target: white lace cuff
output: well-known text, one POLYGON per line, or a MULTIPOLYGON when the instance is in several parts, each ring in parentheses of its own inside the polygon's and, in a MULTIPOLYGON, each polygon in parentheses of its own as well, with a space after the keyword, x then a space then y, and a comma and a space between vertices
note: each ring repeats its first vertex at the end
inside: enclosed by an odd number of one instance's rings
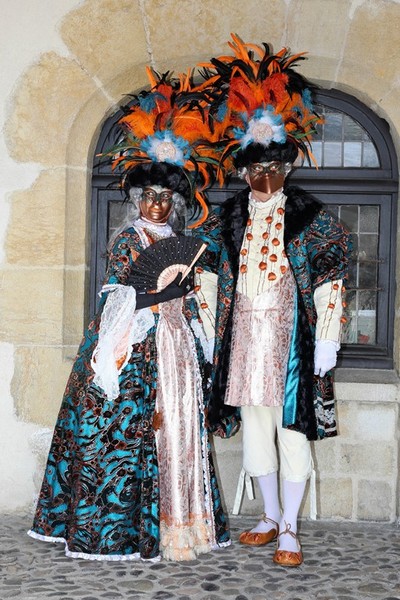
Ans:
POLYGON ((98 342, 92 356, 91 365, 95 374, 93 383, 102 389, 109 400, 115 400, 119 394, 119 374, 129 360, 133 344, 141 342, 146 336, 148 331, 155 323, 153 313, 149 307, 135 312, 136 304, 136 292, 133 287, 117 284, 110 284, 103 286, 100 294, 108 293, 101 317, 98 342))

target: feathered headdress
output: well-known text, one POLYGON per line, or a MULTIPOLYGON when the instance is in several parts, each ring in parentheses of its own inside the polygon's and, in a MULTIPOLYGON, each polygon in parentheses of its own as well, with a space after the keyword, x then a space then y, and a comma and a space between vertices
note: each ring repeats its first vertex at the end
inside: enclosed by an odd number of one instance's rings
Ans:
POLYGON ((147 68, 151 89, 134 96, 129 106, 124 109, 125 113, 118 123, 121 129, 121 137, 117 145, 107 150, 102 156, 112 160, 112 168, 122 173, 122 186, 132 169, 145 162, 161 162, 180 167, 182 172, 189 182, 192 196, 198 201, 203 211, 202 218, 191 227, 198 225, 206 219, 208 212, 207 203, 203 192, 217 180, 223 183, 223 175, 220 165, 220 150, 218 141, 227 124, 222 120, 214 123, 214 119, 210 118, 210 82, 194 85, 192 71, 173 79, 169 72, 161 75, 147 68))
POLYGON ((323 122, 314 110, 311 100, 313 86, 292 68, 305 58, 303 53, 291 55, 285 47, 276 54, 271 54, 268 44, 263 43, 263 47, 252 44, 246 44, 237 35, 231 34, 233 42, 227 42, 234 54, 211 59, 210 63, 200 64, 203 69, 202 74, 206 81, 211 81, 215 90, 220 90, 214 96, 214 104, 218 102, 220 111, 225 106, 226 119, 230 124, 225 133, 225 150, 222 161, 226 165, 239 150, 243 150, 250 144, 255 143, 260 144, 267 148, 272 142, 283 144, 290 141, 294 143, 301 155, 316 162, 311 152, 311 139, 317 124, 323 122))

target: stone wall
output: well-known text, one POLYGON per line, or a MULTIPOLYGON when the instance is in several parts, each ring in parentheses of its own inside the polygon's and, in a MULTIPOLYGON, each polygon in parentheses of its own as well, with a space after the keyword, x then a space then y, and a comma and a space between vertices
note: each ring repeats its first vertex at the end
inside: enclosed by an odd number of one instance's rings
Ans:
MULTIPOLYGON (((18 510, 30 505, 33 489, 34 456, 45 454, 42 427, 53 428, 72 358, 81 337, 88 280, 90 171, 94 149, 101 126, 124 96, 146 85, 144 66, 149 63, 159 70, 174 68, 175 72, 225 50, 231 30, 247 41, 269 41, 275 50, 287 44, 293 52, 308 50, 309 58, 301 72, 323 85, 344 90, 358 98, 389 122, 395 145, 399 149, 400 114, 398 110, 400 92, 398 43, 400 23, 400 6, 397 0, 250 0, 243 2, 231 0, 89 0, 80 2, 56 0, 53 13, 35 23, 37 28, 52 32, 51 42, 31 45, 32 59, 19 67, 9 89, 4 89, 4 157, 22 177, 2 189, 0 243, 4 247, 0 267, 0 344, 5 360, 2 367, 6 374, 4 392, 8 408, 3 424, 1 471, 7 484, 0 487, 0 510, 18 510), (21 441, 18 454, 11 451, 13 439, 21 441), (17 496, 8 492, 13 486, 19 490, 17 496), (39 437, 28 440, 36 430, 39 437)), ((391 384, 363 384, 368 374, 358 374, 356 379, 350 372, 345 383, 337 384, 341 437, 319 443, 315 449, 321 517, 332 518, 393 520, 397 513, 398 385, 395 376, 391 384)), ((217 442, 218 465, 223 479, 227 506, 232 505, 236 480, 240 470, 240 437, 225 443, 217 442)), ((6 36, 11 52, 18 26, 17 16, 6 36)), ((246 512, 259 510, 259 502, 243 503, 246 512)), ((397 319, 395 346, 399 356, 399 324, 397 319)))

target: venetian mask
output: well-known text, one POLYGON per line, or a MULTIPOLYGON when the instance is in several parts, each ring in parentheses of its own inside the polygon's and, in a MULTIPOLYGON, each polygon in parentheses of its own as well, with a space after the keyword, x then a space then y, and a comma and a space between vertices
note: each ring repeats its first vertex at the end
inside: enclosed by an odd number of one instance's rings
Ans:
POLYGON ((282 188, 283 186, 286 175, 290 169, 290 164, 277 161, 273 161, 268 163, 251 163, 247 168, 248 182, 252 190, 267 194, 272 194, 282 188))
POLYGON ((140 212, 142 217, 155 223, 164 223, 167 221, 172 209, 172 201, 173 193, 170 189, 155 185, 153 186, 148 186, 144 188, 140 205, 140 212))

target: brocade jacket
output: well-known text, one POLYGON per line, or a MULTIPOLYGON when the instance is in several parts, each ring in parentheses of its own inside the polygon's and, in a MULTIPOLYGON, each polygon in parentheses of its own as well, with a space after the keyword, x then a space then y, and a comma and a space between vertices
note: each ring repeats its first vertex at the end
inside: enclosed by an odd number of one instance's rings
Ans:
MULTIPOLYGON (((287 197, 284 222, 284 239, 285 249, 296 283, 296 307, 286 381, 283 415, 283 426, 303 433, 310 441, 337 435, 332 379, 332 373, 328 372, 323 378, 314 376, 314 353, 316 321, 317 316, 313 298, 315 289, 324 283, 341 279, 346 281, 348 262, 351 246, 349 234, 341 224, 324 210, 321 203, 301 188, 291 186, 283 189, 287 197)), ((249 187, 223 203, 220 214, 222 236, 228 254, 234 277, 233 291, 230 314, 217 360, 209 411, 209 420, 212 428, 238 410, 224 404, 230 357, 230 341, 232 337, 232 318, 234 307, 234 295, 239 265, 239 255, 249 214, 248 205, 249 187)))

